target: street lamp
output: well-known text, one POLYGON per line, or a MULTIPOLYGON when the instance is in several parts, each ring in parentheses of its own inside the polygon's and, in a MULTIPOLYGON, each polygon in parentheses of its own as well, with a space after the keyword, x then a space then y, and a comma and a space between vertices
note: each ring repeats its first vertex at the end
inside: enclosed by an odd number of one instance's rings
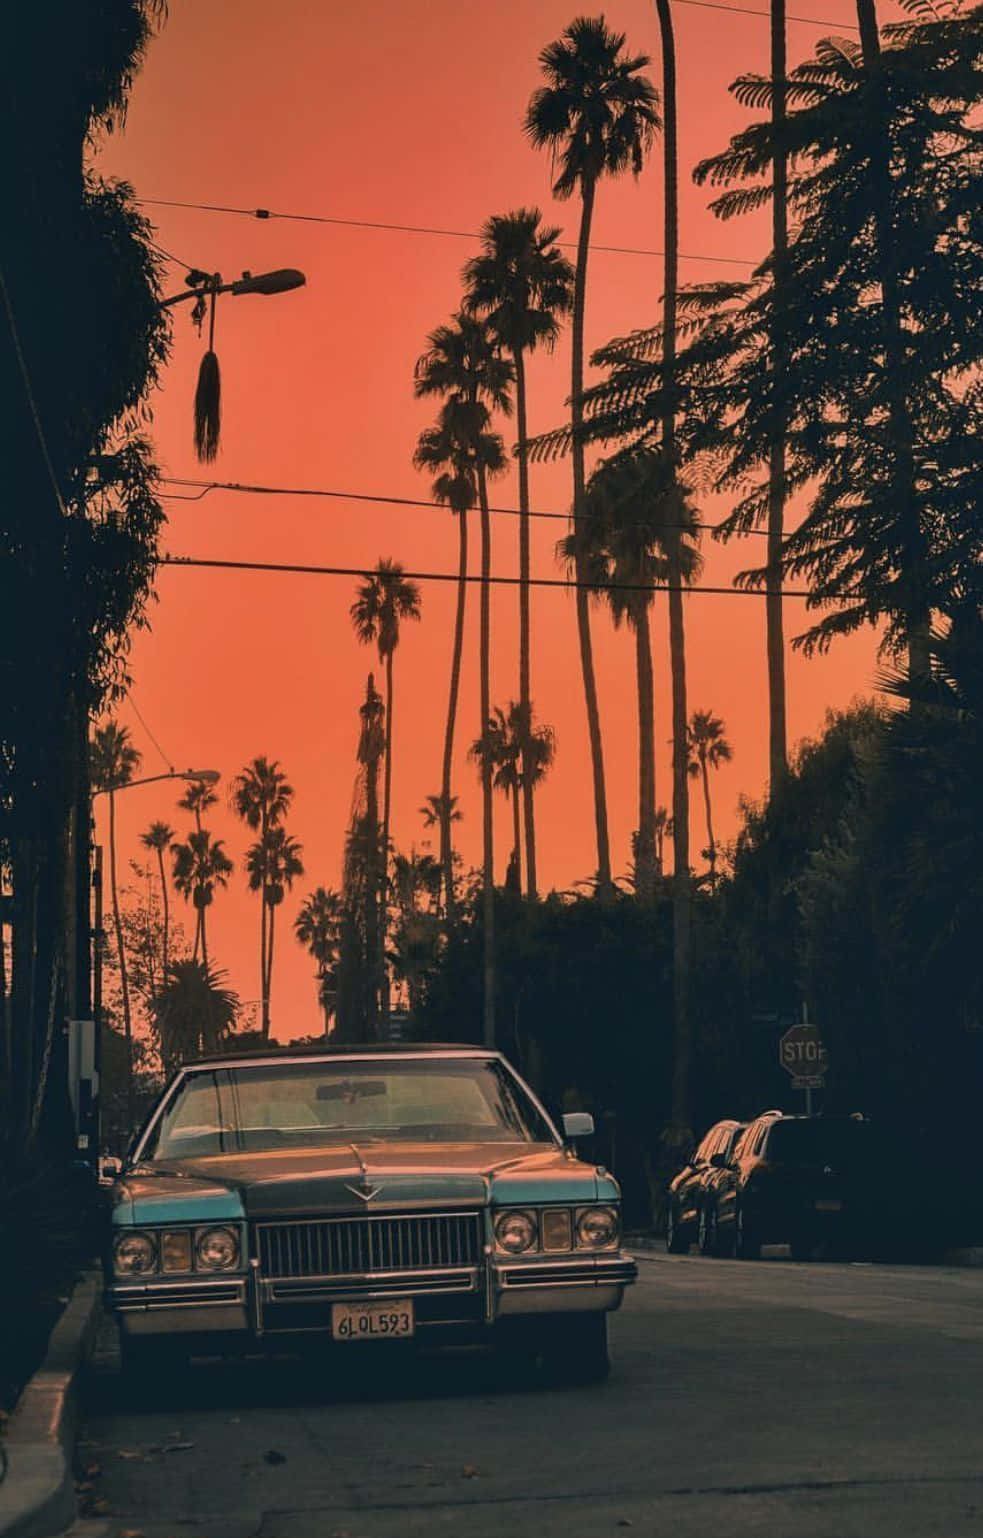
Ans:
POLYGON ((97 795, 170 779, 178 779, 188 781, 199 781, 212 786, 220 779, 220 772, 212 769, 193 770, 189 769, 181 771, 171 770, 165 773, 139 779, 120 781, 113 784, 100 787, 90 793, 93 800, 97 795))
POLYGON ((195 447, 199 462, 211 462, 216 456, 219 444, 221 383, 218 361, 214 348, 216 299, 221 294, 256 294, 266 296, 281 294, 306 285, 306 275, 298 269, 282 268, 255 275, 246 270, 235 281, 223 282, 221 274, 192 269, 185 274, 186 289, 161 301, 159 307, 163 309, 188 301, 193 303, 192 317, 200 332, 207 311, 209 318, 209 335, 208 348, 201 361, 195 399, 195 447))

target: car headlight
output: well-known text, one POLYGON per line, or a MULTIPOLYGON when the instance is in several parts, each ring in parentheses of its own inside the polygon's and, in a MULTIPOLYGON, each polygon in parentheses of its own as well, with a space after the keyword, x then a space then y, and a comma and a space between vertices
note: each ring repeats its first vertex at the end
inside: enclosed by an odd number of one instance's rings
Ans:
POLYGON ((514 1255, 524 1253, 536 1246, 538 1234, 537 1224, 533 1215, 526 1211, 513 1210, 502 1212, 495 1220, 494 1228, 497 1246, 502 1250, 514 1255))
POLYGON ((620 1235, 620 1224, 617 1209, 610 1207, 598 1206, 579 1209, 576 1218, 576 1232, 578 1248, 597 1250, 612 1248, 617 1245, 620 1235))
POLYGON ((114 1270, 120 1275, 143 1275, 155 1271, 157 1267, 158 1251, 154 1236, 143 1232, 133 1231, 121 1235, 115 1241, 113 1247, 114 1270))
POLYGON ((196 1232, 195 1253, 197 1265, 200 1269, 213 1271, 233 1269, 239 1263, 239 1239, 236 1230, 226 1227, 212 1227, 196 1232))

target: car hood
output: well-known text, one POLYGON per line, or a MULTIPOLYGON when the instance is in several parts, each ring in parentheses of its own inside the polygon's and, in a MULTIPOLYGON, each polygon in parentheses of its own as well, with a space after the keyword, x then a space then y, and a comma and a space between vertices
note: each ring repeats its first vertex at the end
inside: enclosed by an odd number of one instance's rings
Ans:
POLYGON ((114 1222, 145 1223, 277 1217, 328 1212, 379 1212, 433 1205, 513 1204, 618 1200, 618 1186, 611 1175, 553 1146, 512 1144, 369 1142, 320 1148, 217 1155, 139 1165, 114 1187, 114 1222))

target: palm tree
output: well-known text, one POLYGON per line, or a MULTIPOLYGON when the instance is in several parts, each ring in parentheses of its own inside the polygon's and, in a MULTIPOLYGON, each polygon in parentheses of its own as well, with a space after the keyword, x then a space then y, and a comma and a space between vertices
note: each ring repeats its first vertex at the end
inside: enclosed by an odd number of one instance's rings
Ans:
POLYGON ((265 834, 246 851, 245 865, 250 890, 261 892, 261 900, 268 914, 266 946, 261 975, 261 986, 264 1005, 264 1037, 269 1037, 269 1015, 274 947, 275 913, 296 878, 304 873, 300 843, 280 824, 268 828, 265 834))
POLYGON ((462 821, 463 815, 458 806, 458 796, 439 794, 427 796, 424 806, 419 809, 426 828, 438 827, 441 838, 441 850, 440 861, 442 877, 443 911, 448 923, 453 923, 455 906, 454 855, 450 833, 453 824, 462 821), (445 826, 447 831, 445 856, 445 826))
POLYGON ((196 830, 200 832, 202 828, 202 814, 217 803, 218 797, 209 781, 197 779, 190 782, 177 804, 180 809, 192 812, 195 819, 196 830))
POLYGON ((173 862, 172 874, 175 887, 185 900, 192 902, 196 912, 196 927, 193 958, 197 960, 199 949, 206 970, 209 965, 206 926, 206 909, 212 905, 215 887, 225 888, 234 868, 232 860, 225 853, 222 839, 213 839, 208 829, 190 831, 185 843, 174 843, 171 850, 173 862))
MULTIPOLYGON (((559 318, 569 313, 573 304, 574 268, 555 245, 560 229, 541 225, 541 210, 523 208, 488 220, 481 231, 482 253, 465 266, 466 308, 487 317, 495 337, 512 358, 516 384, 517 448, 519 496, 519 600, 520 622, 519 705, 527 727, 532 721, 531 694, 529 460, 525 364, 525 354, 541 346, 551 352, 559 335, 559 318)), ((528 896, 537 897, 533 780, 531 774, 522 776, 528 896)))
POLYGON ((715 883, 716 869, 716 846, 713 829, 709 783, 709 771, 732 759, 732 750, 724 735, 725 729, 724 722, 707 711, 694 711, 688 726, 688 773, 693 778, 702 778, 708 842, 707 851, 711 886, 715 883))
POLYGON ((146 832, 140 835, 140 840, 145 849, 156 852, 158 865, 162 899, 163 930, 162 943, 162 979, 166 977, 169 963, 169 896, 164 864, 164 853, 170 849, 175 837, 174 830, 164 821, 154 821, 146 832))
MULTIPOLYGON (((624 35, 609 30, 603 17, 578 17, 538 56, 548 84, 534 91, 526 113, 525 130, 535 148, 548 148, 560 166, 552 191, 557 198, 566 199, 579 189, 581 205, 572 317, 571 407, 574 528, 584 519, 585 459, 583 435, 584 315, 589 244, 597 184, 602 175, 618 175, 629 169, 638 177, 659 123, 656 91, 642 71, 649 63, 648 56, 627 56, 624 35)), ((612 890, 603 750, 590 627, 589 596, 577 573, 576 612, 593 775, 598 866, 598 891, 607 898, 612 890)))
MULTIPOLYGON (((385 763, 383 797, 382 845, 383 870, 379 940, 383 956, 385 951, 386 910, 388 898, 391 807, 394 692, 393 683, 393 659, 399 640, 401 623, 406 620, 419 621, 421 617, 421 599, 419 586, 404 577, 402 563, 380 557, 374 573, 362 583, 350 611, 357 638, 363 644, 376 643, 380 661, 385 665, 386 692, 385 705, 385 763)), ((383 1019, 388 1013, 388 994, 383 961, 381 970, 383 1019)))
POLYGON ((772 215, 772 265, 773 285, 772 334, 773 418, 769 460, 768 487, 766 635, 769 700, 769 783, 773 794, 787 773, 787 736, 782 584, 783 573, 782 554, 786 493, 786 420, 779 404, 780 394, 787 390, 788 354, 784 323, 785 294, 788 281, 788 157, 784 142, 787 114, 786 0, 770 0, 771 68, 772 87, 771 106, 773 156, 772 215))
POLYGON ((454 921, 453 856, 450 809, 456 799, 451 792, 454 741, 459 694, 466 608, 468 561, 468 538, 467 515, 477 498, 474 448, 467 435, 458 430, 457 413, 445 406, 441 412, 437 427, 425 430, 420 436, 414 456, 415 467, 436 472, 432 490, 436 500, 449 506, 458 519, 459 548, 458 577, 448 705, 444 734, 441 791, 432 802, 444 810, 439 819, 441 864, 444 876, 446 914, 449 922, 454 921))
MULTIPOLYGON (((281 824, 289 809, 294 793, 278 761, 259 756, 250 761, 231 784, 230 801, 233 810, 250 829, 259 833, 259 843, 264 842, 271 828, 281 824)), ((265 986, 270 918, 265 892, 261 887, 261 1027, 264 1038, 268 1038, 270 1031, 269 1001, 265 986)))
POLYGON ((657 872, 661 877, 664 867, 664 852, 665 840, 672 837, 672 820, 666 807, 661 805, 656 808, 654 827, 656 854, 656 866, 657 872))
MULTIPOLYGON (((478 493, 481 532, 480 685, 481 731, 486 729, 490 711, 490 612, 491 526, 488 493, 488 477, 504 471, 506 461, 501 437, 489 431, 492 409, 507 414, 512 410, 509 389, 514 377, 512 365, 503 358, 487 323, 461 312, 449 324, 437 328, 428 339, 428 349, 416 363, 415 392, 418 396, 436 395, 445 398, 448 423, 453 422, 455 434, 469 444, 478 493)), ((483 834, 482 897, 483 931, 483 1033, 485 1044, 494 1046, 494 899, 492 783, 486 760, 482 778, 483 834)))
POLYGON ((511 700, 506 710, 495 706, 485 732, 472 745, 468 755, 482 768, 487 754, 493 787, 511 799, 513 822, 513 845, 510 867, 515 873, 517 888, 521 893, 522 845, 520 807, 524 776, 529 771, 537 784, 543 780, 555 757, 555 735, 549 726, 534 726, 527 733, 521 704, 511 700))
POLYGON ((607 599, 617 628, 625 620, 634 632, 638 710, 639 794, 638 832, 635 847, 636 890, 643 901, 653 901, 659 863, 657 851, 655 768, 655 712, 649 612, 654 598, 653 583, 666 581, 676 548, 685 580, 693 580, 701 561, 693 542, 696 530, 694 514, 663 455, 655 448, 634 447, 599 465, 587 485, 585 499, 586 521, 560 544, 562 554, 577 565, 593 589, 607 599))
POLYGON ((227 975, 197 960, 182 959, 172 963, 152 1006, 152 1015, 162 1061, 166 1074, 172 1072, 182 1061, 219 1050, 234 1031, 239 1009, 238 995, 223 986, 227 975))
POLYGON ((132 745, 128 729, 110 720, 105 727, 96 729, 89 743, 90 778, 93 789, 108 792, 111 897, 116 947, 119 967, 127 1066, 127 1107, 128 1123, 132 1129, 134 1118, 134 1104, 132 1022, 127 966, 118 895, 116 848, 115 790, 131 780, 141 761, 141 753, 132 745))
POLYGON ((304 899, 294 923, 294 931, 297 939, 309 952, 316 964, 318 1001, 324 1013, 324 1036, 328 1037, 335 991, 330 987, 333 971, 337 967, 343 917, 341 894, 331 889, 318 887, 304 899))

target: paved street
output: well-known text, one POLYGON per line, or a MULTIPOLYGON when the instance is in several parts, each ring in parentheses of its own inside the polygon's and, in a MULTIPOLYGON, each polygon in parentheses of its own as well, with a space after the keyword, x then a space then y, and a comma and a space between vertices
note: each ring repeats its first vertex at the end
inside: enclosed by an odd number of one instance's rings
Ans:
POLYGON ((92 1476, 90 1531, 160 1538, 483 1538, 501 1535, 586 1538, 632 1528, 641 1535, 773 1535, 777 1538, 928 1538, 983 1533, 983 1470, 979 1410, 983 1376, 983 1271, 910 1267, 806 1265, 771 1259, 755 1264, 655 1255, 641 1257, 641 1280, 612 1324, 614 1372, 601 1389, 513 1389, 496 1383, 488 1365, 464 1359, 386 1365, 367 1382, 353 1355, 350 1382, 327 1384, 318 1363, 195 1367, 177 1390, 127 1406, 117 1378, 112 1339, 107 1337, 92 1378, 80 1458, 100 1471, 92 1476))

